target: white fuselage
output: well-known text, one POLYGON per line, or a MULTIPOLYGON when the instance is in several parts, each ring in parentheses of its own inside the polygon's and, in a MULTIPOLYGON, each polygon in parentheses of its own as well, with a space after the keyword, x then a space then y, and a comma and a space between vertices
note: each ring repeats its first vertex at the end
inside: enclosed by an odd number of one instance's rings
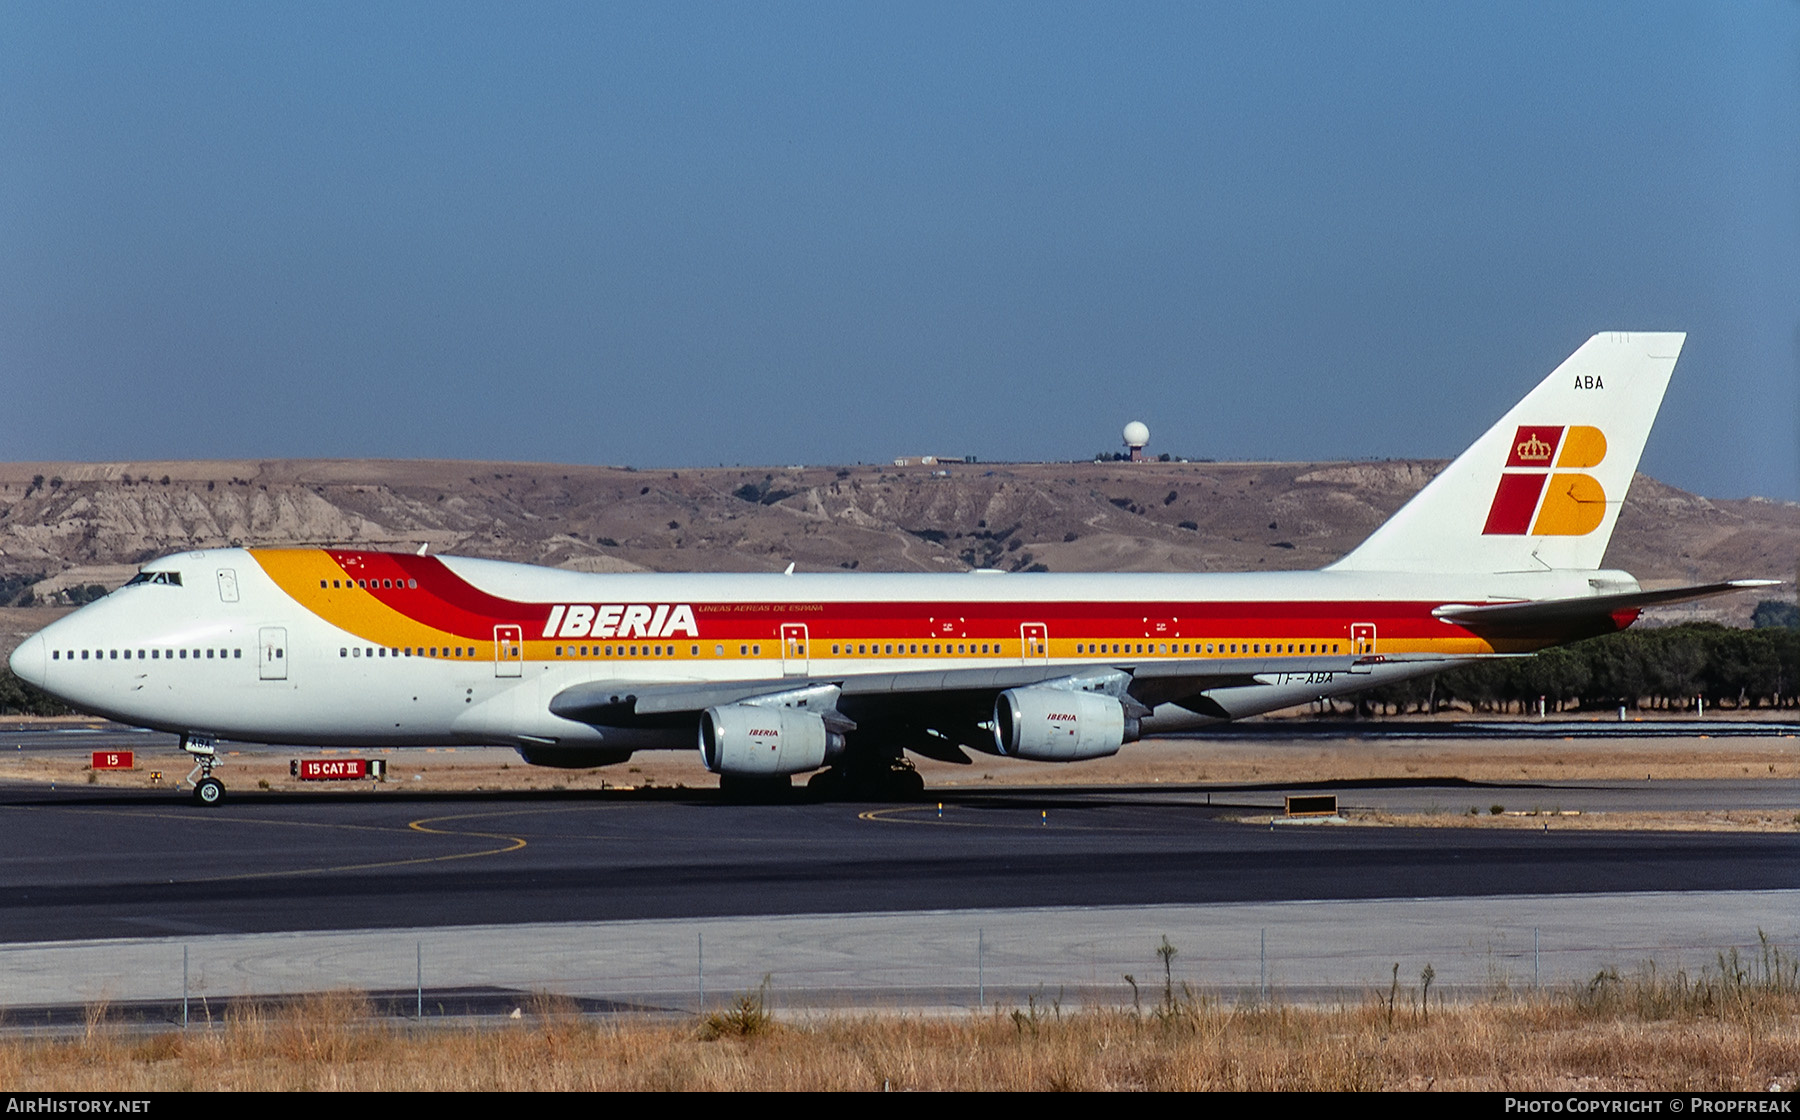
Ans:
MULTIPOLYGON (((145 573, 176 573, 180 583, 136 582, 48 627, 14 654, 14 671, 79 709, 134 725, 248 741, 327 745, 551 742, 629 748, 688 744, 663 732, 600 727, 551 715, 550 699, 583 681, 688 682, 825 678, 1021 664, 1133 664, 1229 654, 1252 662, 1295 645, 1367 654, 1471 649, 1469 636, 1428 616, 1432 604, 1578 596, 1629 581, 1620 573, 1533 573, 1485 576, 1410 576, 1357 572, 1158 575, 845 574, 771 575, 595 575, 455 557, 432 560, 472 589, 538 610, 511 660, 488 632, 433 643, 386 641, 382 621, 355 614, 333 621, 280 586, 251 551, 231 549, 185 553, 146 565, 145 573), (561 638, 540 622, 553 603, 702 603, 696 628, 660 641, 592 642, 561 638), (961 636, 979 613, 1002 640, 920 643, 891 638, 961 636), (783 646, 782 628, 811 622, 805 647, 783 646), (832 617, 846 617, 844 634, 881 641, 831 640, 832 617), (884 617, 872 622, 857 618, 865 604, 881 604, 884 617), (715 635, 723 609, 733 611, 730 637, 715 635)), ((1431 671, 1400 662, 1327 677, 1259 677, 1256 685, 1219 690, 1213 697, 1233 718, 1431 671)), ((1147 733, 1215 722, 1165 703, 1144 723, 1147 733)))

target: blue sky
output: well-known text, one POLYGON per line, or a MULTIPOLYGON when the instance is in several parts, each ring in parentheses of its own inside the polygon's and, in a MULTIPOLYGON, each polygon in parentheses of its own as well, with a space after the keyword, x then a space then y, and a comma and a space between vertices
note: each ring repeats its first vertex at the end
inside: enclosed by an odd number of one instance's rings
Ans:
POLYGON ((1113 447, 1126 419, 1149 422, 1154 450, 1227 459, 1452 456, 1595 330, 1686 329, 1691 336, 1644 463, 1657 478, 1710 495, 1800 498, 1800 4, 979 4, 85 5, 12 2, 0 8, 0 458, 85 459, 295 456, 470 457, 661 465, 866 461, 922 451, 1024 459, 1077 457, 1113 447))

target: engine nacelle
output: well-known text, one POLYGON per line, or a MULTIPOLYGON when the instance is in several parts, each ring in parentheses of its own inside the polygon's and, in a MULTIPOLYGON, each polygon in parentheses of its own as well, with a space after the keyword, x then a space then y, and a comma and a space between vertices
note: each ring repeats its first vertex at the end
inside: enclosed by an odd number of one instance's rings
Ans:
POLYGON ((707 709, 700 718, 699 747, 708 770, 723 775, 754 777, 784 776, 819 769, 827 759, 843 750, 843 735, 828 728, 824 719, 814 712, 785 707, 732 704, 707 709))
POLYGON ((1114 755, 1125 741, 1137 738, 1137 719, 1128 719, 1122 702, 1107 695, 1050 688, 1031 687, 1006 690, 996 700, 994 718, 996 746, 1001 755, 1031 760, 1060 762, 1092 759, 1114 755))

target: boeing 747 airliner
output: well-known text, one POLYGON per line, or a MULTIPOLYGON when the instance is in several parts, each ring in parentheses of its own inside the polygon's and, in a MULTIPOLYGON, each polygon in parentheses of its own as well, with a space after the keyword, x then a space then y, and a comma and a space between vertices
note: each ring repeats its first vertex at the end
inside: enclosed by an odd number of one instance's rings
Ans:
POLYGON ((1227 720, 1625 628, 1647 607, 1765 583, 1745 580, 1647 592, 1628 574, 1599 566, 1685 336, 1676 332, 1596 334, 1353 552, 1321 571, 1218 574, 587 574, 493 561, 344 549, 213 549, 149 562, 127 585, 32 636, 10 658, 14 673, 87 713, 179 734, 196 761, 194 796, 209 805, 225 796, 214 770, 218 740, 343 746, 508 745, 533 764, 585 768, 622 762, 640 749, 688 748, 728 786, 755 788, 810 772, 823 789, 894 796, 923 788, 904 752, 966 760, 966 749, 1031 760, 1072 761, 1108 756, 1139 737, 1227 720))

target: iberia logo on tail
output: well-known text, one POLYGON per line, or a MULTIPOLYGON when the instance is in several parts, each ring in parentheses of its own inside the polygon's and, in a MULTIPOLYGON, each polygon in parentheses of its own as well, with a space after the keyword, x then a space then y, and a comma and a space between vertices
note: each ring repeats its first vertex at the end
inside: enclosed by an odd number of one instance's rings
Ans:
POLYGON ((1482 535, 1584 535, 1596 529, 1604 519, 1606 496, 1600 483, 1591 475, 1579 472, 1602 463, 1607 447, 1605 436, 1598 428, 1579 425, 1564 427, 1529 425, 1518 427, 1482 535))

